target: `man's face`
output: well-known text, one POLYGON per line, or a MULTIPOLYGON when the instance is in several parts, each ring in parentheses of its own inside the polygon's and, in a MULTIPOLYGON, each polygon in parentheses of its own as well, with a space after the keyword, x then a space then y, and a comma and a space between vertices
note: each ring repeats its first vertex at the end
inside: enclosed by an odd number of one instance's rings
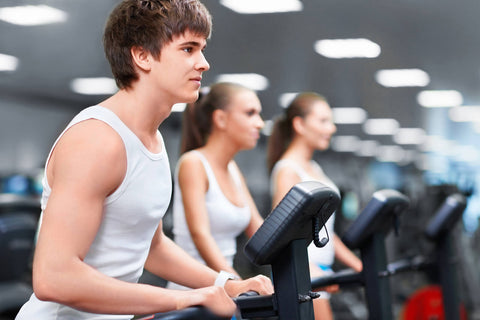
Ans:
POLYGON ((173 38, 173 40, 162 48, 159 59, 152 69, 152 74, 160 92, 169 103, 194 102, 198 97, 198 91, 201 85, 202 73, 210 69, 210 67, 204 56, 203 50, 206 48, 206 39, 187 30, 184 34, 173 38))

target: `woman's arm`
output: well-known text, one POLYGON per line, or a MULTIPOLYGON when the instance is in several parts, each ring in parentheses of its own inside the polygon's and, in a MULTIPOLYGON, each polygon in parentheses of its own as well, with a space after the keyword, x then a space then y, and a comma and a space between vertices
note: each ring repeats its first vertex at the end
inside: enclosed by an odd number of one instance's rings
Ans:
POLYGON ((203 165, 198 157, 192 154, 185 154, 180 161, 178 171, 178 183, 181 191, 186 221, 193 241, 199 253, 208 266, 216 271, 224 270, 234 274, 238 275, 236 271, 231 267, 223 255, 211 233, 209 218, 205 203, 205 195, 208 189, 208 179, 203 165))
POLYGON ((151 247, 145 264, 145 268, 152 273, 164 279, 192 288, 199 288, 213 285, 218 273, 196 260, 187 253, 163 233, 161 224, 160 224, 152 241, 151 247), (178 270, 182 270, 181 274, 178 270))
POLYGON ((335 256, 340 262, 358 272, 362 271, 363 267, 362 262, 341 240, 336 234, 333 236, 335 252, 335 256))

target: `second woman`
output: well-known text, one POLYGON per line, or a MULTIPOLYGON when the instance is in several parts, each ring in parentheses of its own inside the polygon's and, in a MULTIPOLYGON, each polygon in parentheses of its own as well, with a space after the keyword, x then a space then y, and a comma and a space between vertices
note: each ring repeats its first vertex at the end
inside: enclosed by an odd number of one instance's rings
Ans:
MULTIPOLYGON (((233 259, 236 252, 236 239, 243 231, 250 238, 263 222, 241 172, 234 160, 235 155, 240 151, 255 148, 264 123, 260 115, 261 104, 255 92, 240 85, 229 83, 218 83, 211 86, 208 93, 201 96, 195 104, 188 105, 184 113, 181 149, 181 156, 176 167, 173 209, 173 232, 175 242, 195 258, 217 271, 226 271, 238 277, 239 273, 233 268, 233 259)), ((181 288, 174 284, 169 282, 169 288, 181 288)))

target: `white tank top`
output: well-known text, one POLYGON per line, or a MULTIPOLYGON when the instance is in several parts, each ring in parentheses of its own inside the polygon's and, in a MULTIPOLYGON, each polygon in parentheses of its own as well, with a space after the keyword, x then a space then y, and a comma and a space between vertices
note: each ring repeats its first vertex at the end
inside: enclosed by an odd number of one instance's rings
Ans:
MULTIPOLYGON (((271 195, 273 195, 275 191, 276 181, 278 173, 281 168, 288 167, 295 171, 295 172, 300 178, 302 182, 307 181, 319 181, 339 193, 338 187, 327 177, 318 163, 312 160, 311 163, 315 170, 322 179, 315 178, 310 175, 299 165, 295 161, 288 159, 282 159, 277 162, 272 170, 271 179, 271 195)), ((308 249, 309 261, 318 266, 329 267, 334 263, 334 246, 333 242, 335 214, 332 214, 325 224, 328 231, 329 240, 326 246, 322 248, 317 248, 313 242, 309 245, 308 249)), ((319 233, 319 240, 327 236, 325 228, 322 228, 319 233)))
MULTIPOLYGON (((151 241, 158 226, 169 205, 172 190, 171 175, 168 158, 162 136, 157 132, 162 142, 162 151, 158 153, 151 153, 131 130, 110 110, 100 106, 93 106, 82 111, 73 119, 54 144, 53 149, 60 138, 70 127, 82 121, 90 119, 97 119, 106 123, 116 131, 122 139, 126 148, 127 167, 125 177, 118 189, 105 200, 104 207, 104 216, 97 234, 84 260, 88 264, 100 272, 111 277, 128 282, 137 282, 143 271, 144 264, 149 252, 151 241)), ((69 319, 131 319, 133 315, 99 315, 80 311, 57 303, 40 301, 33 294, 29 301, 23 307, 15 319, 37 319, 42 320, 69 319)), ((42 210, 45 209, 51 190, 45 175, 43 183, 42 210)))
MULTIPOLYGON (((246 204, 242 207, 238 207, 230 202, 223 193, 207 160, 201 152, 194 150, 193 151, 201 160, 206 172, 209 186, 205 196, 205 202, 209 219, 211 233, 222 253, 231 266, 233 263, 233 259, 236 252, 236 238, 249 224, 251 217, 250 207, 246 204)), ((173 207, 173 232, 175 242, 197 260, 205 264, 197 249, 192 239, 186 222, 181 192, 178 183, 178 166, 175 175, 175 181, 173 207)), ((232 162, 228 168, 237 186, 240 191, 240 178, 239 173, 235 168, 232 162)))

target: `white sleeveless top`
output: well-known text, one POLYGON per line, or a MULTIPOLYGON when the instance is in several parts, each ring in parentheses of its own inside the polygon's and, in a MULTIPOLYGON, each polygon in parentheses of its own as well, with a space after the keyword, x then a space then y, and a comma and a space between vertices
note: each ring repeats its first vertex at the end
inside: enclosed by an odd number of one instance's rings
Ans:
MULTIPOLYGON (((60 138, 70 127, 82 121, 90 119, 97 119, 106 123, 119 134, 124 143, 126 151, 127 167, 125 177, 118 189, 105 200, 104 207, 104 216, 97 234, 84 260, 89 265, 104 274, 117 279, 129 282, 137 282, 143 271, 144 264, 149 252, 151 241, 158 226, 169 205, 172 189, 171 174, 167 155, 161 134, 157 132, 162 142, 162 151, 158 153, 151 153, 131 130, 110 110, 100 106, 93 106, 82 111, 73 119, 54 144, 53 149, 60 138)), ((34 294, 22 308, 15 319, 63 320, 78 319, 131 319, 133 315, 102 315, 83 312, 57 303, 40 301, 34 294)), ((47 180, 46 170, 43 185, 44 189, 41 202, 42 210, 45 209, 51 190, 47 180)))
MULTIPOLYGON (((322 178, 322 179, 315 178, 310 175, 299 165, 295 161, 288 159, 282 159, 277 162, 272 170, 271 179, 271 195, 275 194, 275 189, 277 176, 280 169, 286 167, 293 169, 295 173, 299 176, 302 182, 307 181, 319 181, 339 193, 337 186, 327 177, 318 163, 312 160, 311 163, 314 168, 322 178)), ((329 240, 326 246, 322 248, 317 248, 313 242, 309 245, 308 249, 309 261, 318 266, 329 267, 334 263, 334 244, 333 242, 335 214, 332 214, 325 224, 328 231, 329 240)), ((319 240, 327 236, 325 228, 322 228, 319 233, 319 240)))
MULTIPOLYGON (((205 195, 205 202, 209 219, 211 233, 216 243, 229 264, 233 266, 233 259, 236 252, 236 238, 249 224, 251 217, 250 207, 247 205, 239 207, 231 203, 222 192, 212 169, 204 155, 200 151, 193 150, 192 152, 200 158, 207 174, 208 182, 208 189, 205 195)), ((175 174, 175 181, 173 207, 173 229, 174 239, 176 243, 197 260, 205 264, 196 247, 192 239, 186 222, 181 192, 178 183, 178 165, 175 174)), ((234 180, 239 191, 241 182, 238 170, 235 170, 233 163, 230 163, 228 169, 234 180)))

